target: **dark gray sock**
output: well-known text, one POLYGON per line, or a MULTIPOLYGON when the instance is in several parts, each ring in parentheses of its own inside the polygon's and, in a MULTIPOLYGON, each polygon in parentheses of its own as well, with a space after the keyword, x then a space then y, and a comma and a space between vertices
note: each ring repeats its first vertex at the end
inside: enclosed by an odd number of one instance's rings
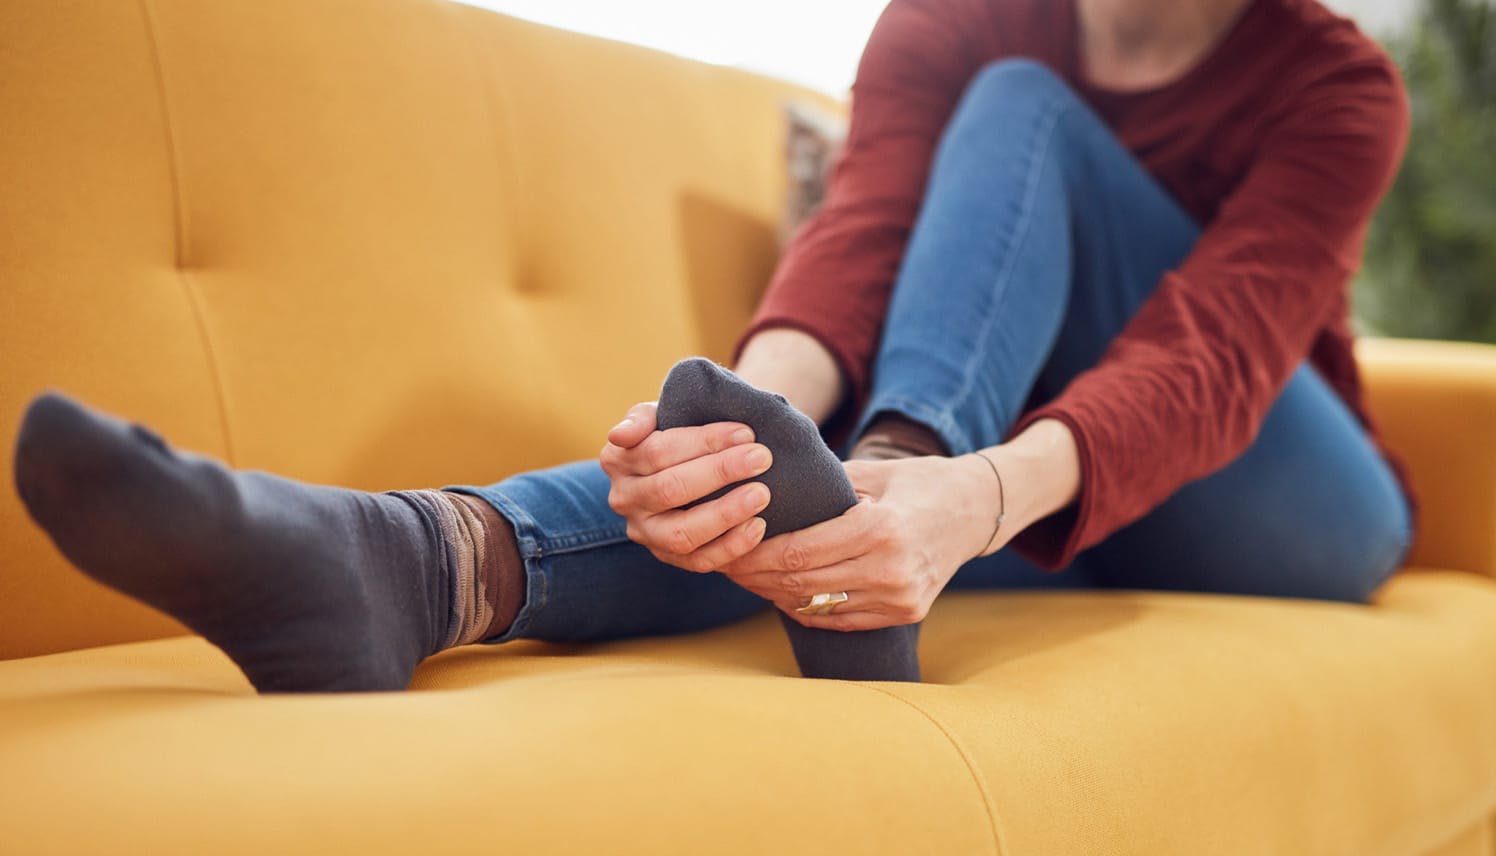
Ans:
POLYGON ((446 635, 450 595, 448 552, 429 504, 413 492, 378 494, 304 484, 259 472, 234 472, 205 457, 175 452, 149 430, 91 411, 60 395, 45 395, 29 406, 18 437, 14 470, 18 492, 29 511, 67 558, 92 578, 170 614, 223 650, 261 692, 379 690, 405 689, 419 660, 436 651, 446 635))
MULTIPOLYGON (((768 485, 772 501, 760 515, 766 522, 765 538, 807 527, 838 516, 857 503, 857 497, 840 462, 821 438, 815 424, 778 395, 754 388, 727 369, 701 357, 679 361, 668 375, 659 397, 657 423, 659 430, 728 420, 750 425, 758 441, 773 451, 773 466, 754 480, 768 485)), ((892 627, 871 631, 845 632, 807 628, 780 613, 803 676, 849 680, 920 681, 917 654, 919 624, 892 627)))

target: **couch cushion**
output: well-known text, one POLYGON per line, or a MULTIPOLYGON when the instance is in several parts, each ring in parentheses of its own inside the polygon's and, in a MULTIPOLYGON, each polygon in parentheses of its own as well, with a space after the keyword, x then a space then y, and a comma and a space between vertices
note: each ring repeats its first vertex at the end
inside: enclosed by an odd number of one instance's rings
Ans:
POLYGON ((0 663, 0 826, 7 852, 261 853, 331 849, 341 852, 773 852, 1106 853, 1410 853, 1428 850, 1490 812, 1496 801, 1496 583, 1470 574, 1412 570, 1393 579, 1375 607, 1162 593, 958 593, 939 601, 926 627, 924 685, 820 682, 798 679, 776 621, 768 613, 710 633, 592 645, 516 644, 455 650, 428 661, 408 694, 256 698, 228 661, 195 637, 143 642, 0 663))
MULTIPOLYGON (((372 489, 494 482, 510 473, 597 454, 607 430, 632 403, 653 397, 672 362, 697 352, 724 359, 772 272, 783 175, 781 98, 834 101, 768 78, 434 0, 239 0, 102 3, 10 0, 0 17, 0 329, 0 449, 10 450, 25 402, 50 386, 146 424, 183 447, 299 479, 372 489)), ((0 490, 0 659, 180 633, 181 626, 75 574, 26 517, 12 490, 0 490)), ((10 456, 0 454, 0 484, 10 485, 10 456)))

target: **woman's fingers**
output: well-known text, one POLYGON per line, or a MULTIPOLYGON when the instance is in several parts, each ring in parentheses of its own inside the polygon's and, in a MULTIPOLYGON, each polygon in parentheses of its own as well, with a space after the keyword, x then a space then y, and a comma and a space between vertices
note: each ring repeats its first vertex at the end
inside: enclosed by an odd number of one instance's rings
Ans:
POLYGON ((882 514, 875 503, 865 501, 859 503, 838 517, 803 529, 770 538, 726 568, 735 578, 767 572, 800 571, 824 567, 862 555, 878 544, 883 536, 878 530, 882 514))
MULTIPOLYGON (((600 460, 605 470, 614 476, 646 476, 656 474, 683 463, 752 442, 754 438, 752 429, 740 423, 722 422, 699 426, 690 426, 652 432, 630 447, 624 447, 612 441, 613 433, 600 454, 600 460)), ((628 440, 630 429, 624 429, 620 437, 628 440)), ((654 425, 652 415, 648 421, 652 430, 654 425)))
MULTIPOLYGON (((904 578, 891 569, 878 566, 863 556, 830 565, 830 566, 803 571, 766 571, 748 575, 733 572, 732 577, 738 584, 772 600, 789 602, 797 599, 802 601, 818 593, 852 591, 878 594, 880 601, 897 592, 905 583, 904 578)), ((838 612, 852 609, 839 607, 838 612)))
POLYGON ((633 506, 647 513, 655 514, 681 508, 727 486, 761 474, 771 467, 772 456, 767 447, 759 444, 747 444, 676 465, 656 474, 628 479, 619 489, 628 496, 633 506))
POLYGON ((655 550, 650 551, 661 561, 688 570, 700 573, 712 572, 750 550, 760 542, 765 530, 765 521, 758 517, 754 517, 734 527, 691 553, 682 555, 655 550))
MULTIPOLYGON (((659 552, 684 557, 696 552, 732 529, 745 524, 767 506, 771 494, 765 485, 755 482, 740 486, 722 497, 691 508, 674 510, 648 516, 637 521, 629 519, 628 538, 659 552)), ((755 544, 762 535, 761 528, 753 537, 755 544)), ((727 564, 732 558, 725 558, 720 564, 727 564)))
POLYGON ((767 447, 757 444, 747 444, 685 462, 648 476, 613 476, 608 501, 615 511, 637 523, 650 516, 680 509, 727 486, 763 474, 772 464, 772 456, 767 447))

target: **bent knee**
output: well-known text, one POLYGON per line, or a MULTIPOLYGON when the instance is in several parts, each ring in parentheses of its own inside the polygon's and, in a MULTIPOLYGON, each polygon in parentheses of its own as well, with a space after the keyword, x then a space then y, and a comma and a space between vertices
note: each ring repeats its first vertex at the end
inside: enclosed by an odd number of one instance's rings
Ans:
POLYGON ((1052 101, 1058 98, 1078 101, 1079 97, 1059 75, 1040 61, 1024 57, 996 59, 981 67, 968 83, 962 101, 1007 105, 1052 101))
POLYGON ((1389 524, 1364 531, 1357 539, 1340 543, 1324 543, 1304 549, 1298 557, 1280 559, 1281 566, 1263 577, 1276 580, 1259 593, 1275 596, 1364 604, 1369 603, 1375 593, 1402 564, 1410 547, 1410 535, 1405 528, 1389 524))

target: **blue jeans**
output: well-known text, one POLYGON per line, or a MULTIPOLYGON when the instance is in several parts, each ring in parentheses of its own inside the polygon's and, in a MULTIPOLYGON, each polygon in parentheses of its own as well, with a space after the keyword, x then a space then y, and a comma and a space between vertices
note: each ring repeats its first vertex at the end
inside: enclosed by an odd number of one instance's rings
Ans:
MULTIPOLYGON (((1200 230, 1065 84, 1034 61, 1008 60, 988 65, 970 82, 938 145, 925 197, 897 279, 862 425, 879 412, 896 412, 934 428, 954 455, 999 443, 1029 400, 1046 401, 1097 360, 1148 297, 1161 276, 1187 256, 1200 230)), ((1038 568, 1009 549, 968 563, 957 572, 948 588, 1086 587, 1178 590, 1363 602, 1405 559, 1411 538, 1409 509, 1394 476, 1351 412, 1308 363, 1299 366, 1244 454, 1214 473, 1184 486, 1151 512, 1080 555, 1057 574, 1038 568)), ((462 489, 486 500, 513 522, 528 571, 527 602, 509 631, 489 642, 518 638, 576 641, 696 631, 742 619, 766 604, 719 574, 694 574, 663 564, 626 538, 624 521, 607 506, 608 480, 594 460, 514 476, 494 486, 462 489)))

